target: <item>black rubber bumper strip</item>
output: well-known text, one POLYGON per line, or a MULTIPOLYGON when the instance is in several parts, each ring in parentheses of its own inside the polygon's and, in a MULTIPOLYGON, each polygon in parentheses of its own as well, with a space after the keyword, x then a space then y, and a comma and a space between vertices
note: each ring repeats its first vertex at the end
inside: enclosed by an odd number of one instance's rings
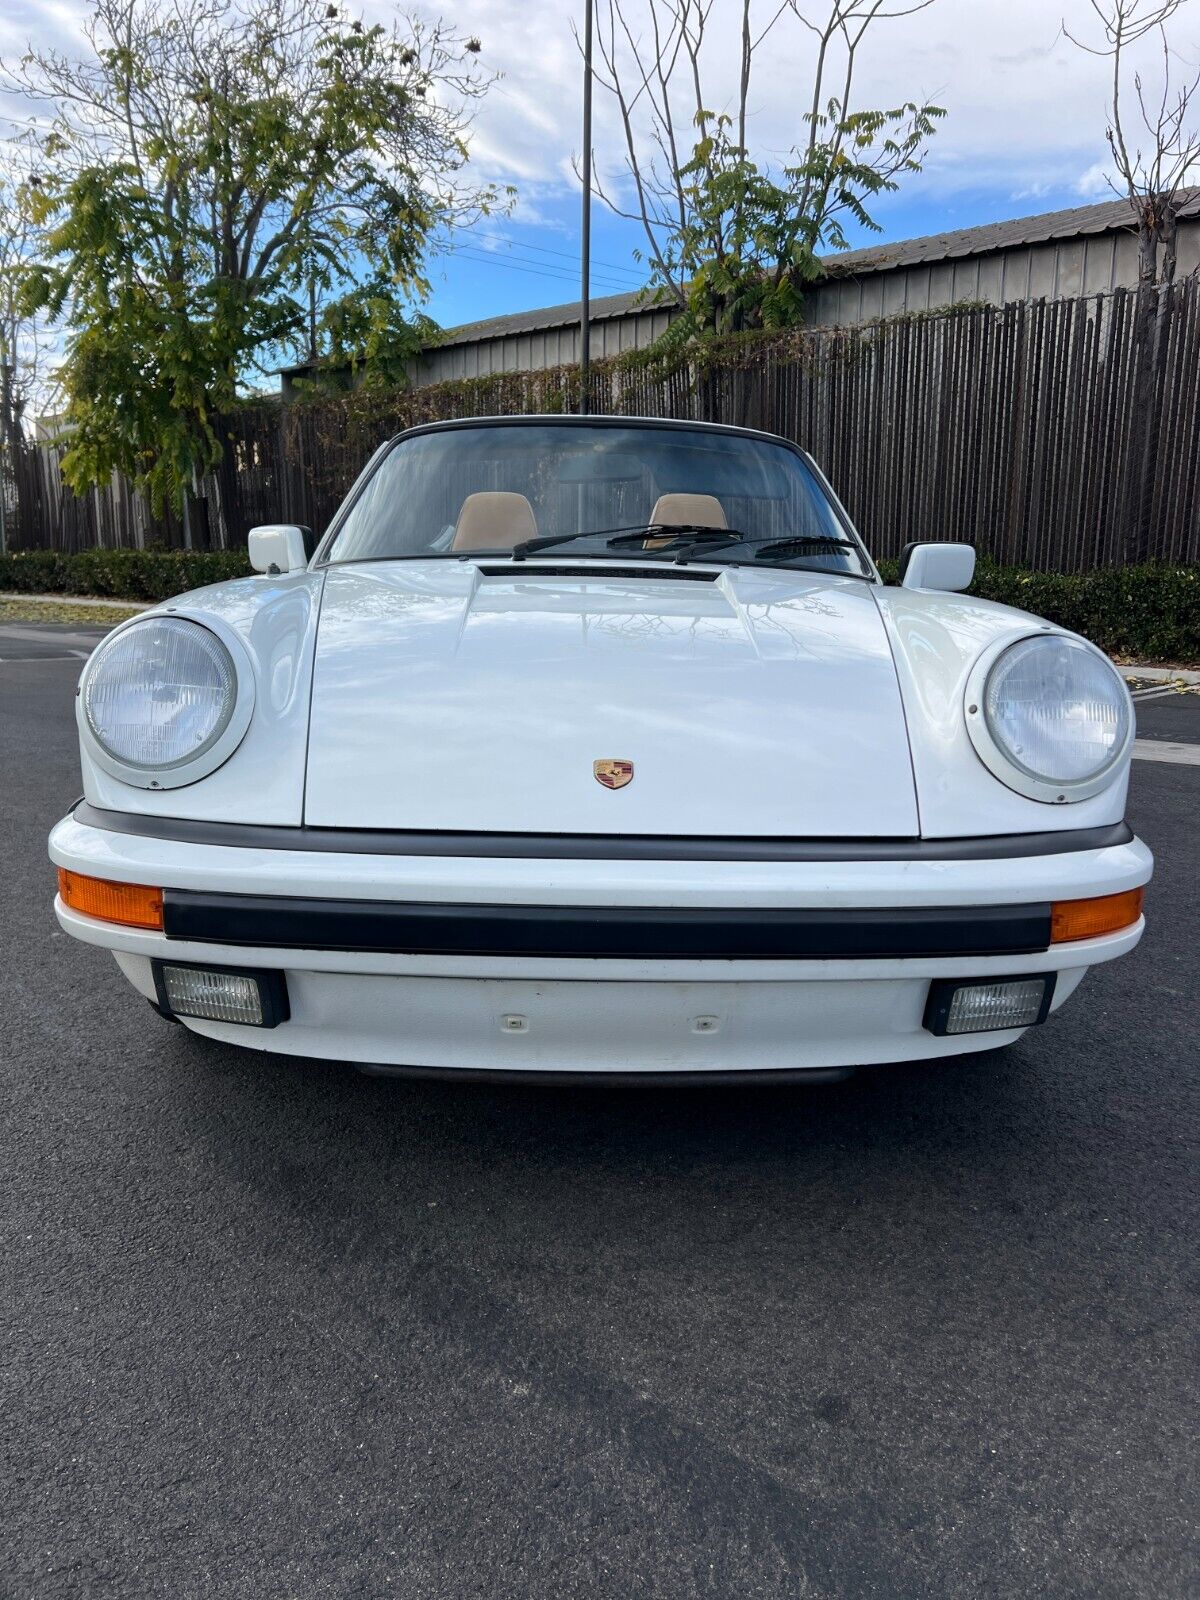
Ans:
POLYGON ((626 834, 600 835, 344 829, 250 824, 154 816, 106 810, 81 802, 73 810, 74 819, 85 826, 176 842, 238 848, 348 854, 496 858, 678 861, 682 860, 824 862, 1009 859, 1098 849, 1130 843, 1134 836, 1126 822, 1085 829, 947 839, 882 838, 684 837, 626 834))
POLYGON ((717 909, 403 903, 237 895, 166 889, 164 893, 164 932, 171 939, 271 948, 441 955, 566 958, 757 960, 954 957, 1024 954, 1045 951, 1050 943, 1050 904, 955 908, 813 909, 717 909))

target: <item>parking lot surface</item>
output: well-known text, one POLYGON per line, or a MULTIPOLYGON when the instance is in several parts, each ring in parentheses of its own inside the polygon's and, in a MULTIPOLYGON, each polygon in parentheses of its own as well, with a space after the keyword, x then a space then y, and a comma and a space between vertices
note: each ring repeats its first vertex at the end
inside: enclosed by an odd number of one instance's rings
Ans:
MULTIPOLYGON (((825 1088, 571 1089, 371 1079, 335 1065, 241 1054, 165 1024, 125 985, 110 958, 57 932, 45 835, 80 790, 71 697, 87 635, 26 649, 0 629, 0 822, 4 834, 0 1344, 0 1595, 12 1600, 278 1597, 755 1597, 1182 1596, 1198 1593, 1196 1431, 1198 993, 1196 955, 1198 768, 1137 761, 1129 817, 1158 855, 1146 938, 1134 956, 1093 974, 1060 1014, 1009 1051, 931 1067, 874 1069, 825 1088)), ((1200 696, 1140 704, 1141 736, 1200 743, 1200 696)))

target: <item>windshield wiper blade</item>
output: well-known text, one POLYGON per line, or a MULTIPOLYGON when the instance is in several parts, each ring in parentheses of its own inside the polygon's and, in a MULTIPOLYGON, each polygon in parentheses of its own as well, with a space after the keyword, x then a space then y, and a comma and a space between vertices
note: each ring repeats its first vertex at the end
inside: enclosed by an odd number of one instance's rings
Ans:
POLYGON ((816 534, 783 538, 747 538, 740 530, 700 524, 639 524, 620 528, 583 530, 555 535, 540 536, 519 542, 506 554, 517 560, 560 544, 588 538, 604 538, 607 548, 618 548, 654 540, 658 541, 654 553, 662 553, 678 545, 684 552, 694 544, 734 545, 746 548, 755 560, 785 553, 798 554, 830 548, 846 548, 861 556, 860 546, 854 541, 829 535, 816 534))
POLYGON ((692 524, 652 524, 641 530, 625 533, 606 541, 611 548, 635 544, 639 541, 657 540, 657 549, 662 550, 679 543, 686 546, 695 543, 739 543, 744 537, 739 530, 712 525, 692 524))
POLYGON ((517 559, 561 543, 588 538, 605 538, 606 546, 619 547, 649 540, 660 540, 660 550, 679 541, 686 543, 715 541, 733 543, 741 541, 744 536, 737 530, 697 524, 638 524, 618 527, 541 536, 519 542, 508 554, 517 559))
POLYGON ((506 553, 519 560, 526 555, 563 543, 586 538, 605 537, 609 535, 628 533, 632 534, 640 530, 644 533, 644 525, 638 524, 594 530, 583 530, 555 535, 544 535, 518 542, 506 553))

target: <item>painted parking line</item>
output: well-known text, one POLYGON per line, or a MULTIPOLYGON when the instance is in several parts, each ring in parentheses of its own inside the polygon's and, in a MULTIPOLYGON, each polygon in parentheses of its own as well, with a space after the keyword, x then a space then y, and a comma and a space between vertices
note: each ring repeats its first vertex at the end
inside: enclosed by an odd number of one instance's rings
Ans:
POLYGON ((86 661, 90 657, 91 651, 73 649, 68 652, 54 655, 36 654, 5 654, 0 651, 0 664, 13 664, 48 663, 72 661, 86 661))
POLYGON ((1200 744, 1196 744, 1158 740, 1139 739, 1134 741, 1132 754, 1135 759, 1181 764, 1200 765, 1200 744))
POLYGON ((42 627, 36 624, 0 623, 0 665, 15 663, 54 663, 86 661, 107 633, 103 629, 42 627))

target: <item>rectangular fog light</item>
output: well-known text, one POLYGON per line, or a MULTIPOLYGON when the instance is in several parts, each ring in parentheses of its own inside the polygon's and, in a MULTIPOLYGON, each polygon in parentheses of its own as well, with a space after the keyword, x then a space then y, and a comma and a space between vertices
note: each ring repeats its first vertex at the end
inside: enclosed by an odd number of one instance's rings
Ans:
POLYGON ((982 981, 938 980, 931 984, 923 1026, 936 1035, 954 1035, 1022 1028, 1043 1022, 1048 1014, 1054 991, 1055 973, 982 981))
POLYGON ((273 971, 241 971, 218 968, 208 968, 155 961, 154 973, 160 1006, 171 1015, 270 1028, 287 1019, 288 1011, 286 988, 282 973, 273 971))

